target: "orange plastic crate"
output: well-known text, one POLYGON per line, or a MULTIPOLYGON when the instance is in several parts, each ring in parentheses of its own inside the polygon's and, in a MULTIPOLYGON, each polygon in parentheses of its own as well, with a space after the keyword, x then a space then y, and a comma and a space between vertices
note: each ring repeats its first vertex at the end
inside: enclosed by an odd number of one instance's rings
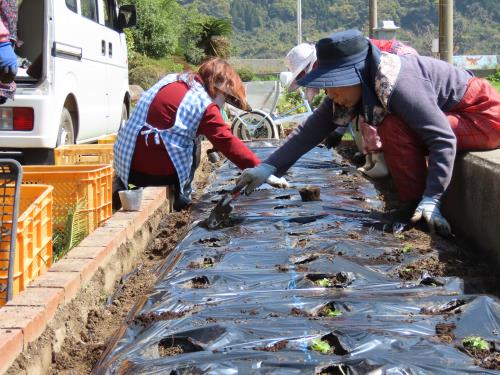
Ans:
POLYGON ((91 232, 112 216, 112 183, 113 171, 111 165, 99 165, 26 166, 23 167, 23 183, 34 184, 45 184, 54 186, 54 207, 53 209, 54 215, 53 219, 55 228, 63 228, 67 221, 69 212, 75 208, 77 203, 83 199, 85 202, 84 208, 79 211, 85 213, 87 217, 87 223, 88 233, 91 232))
MULTIPOLYGON (((16 249, 14 262, 13 285, 13 296, 24 290, 29 282, 45 272, 52 265, 52 229, 53 187, 45 185, 22 185, 20 191, 19 210, 16 239, 16 249)), ((5 302, 8 275, 9 257, 8 246, 4 243, 5 248, 1 248, 0 257, 0 306, 5 302)), ((9 229, 12 223, 3 223, 9 229)), ((13 199, 9 197, 5 199, 13 199)))
POLYGON ((98 144, 114 144, 116 139, 117 134, 109 134, 111 135, 104 136, 98 139, 98 144))
POLYGON ((60 165, 102 164, 113 164, 113 144, 83 144, 81 145, 66 145, 60 146, 54 149, 55 164, 60 165))

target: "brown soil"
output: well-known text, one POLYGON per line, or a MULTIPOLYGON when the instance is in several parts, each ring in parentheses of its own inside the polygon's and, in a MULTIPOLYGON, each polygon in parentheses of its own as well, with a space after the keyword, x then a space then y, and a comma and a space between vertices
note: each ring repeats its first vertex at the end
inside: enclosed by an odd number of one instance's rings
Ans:
MULTIPOLYGON (((156 270, 184 234, 191 219, 189 210, 179 213, 171 213, 163 219, 158 237, 150 244, 136 263, 136 270, 121 282, 117 283, 114 298, 107 305, 105 295, 100 291, 86 291, 88 298, 78 298, 76 304, 71 304, 77 318, 79 309, 90 310, 86 320, 67 323, 67 334, 60 353, 53 353, 52 364, 48 374, 89 374, 106 347, 107 341, 116 331, 125 320, 132 307, 151 290, 156 280, 156 270)), ((500 296, 498 288, 500 277, 497 272, 492 271, 489 263, 472 249, 465 249, 454 242, 440 238, 416 229, 412 229, 396 236, 401 239, 401 247, 390 254, 385 254, 370 261, 389 261, 393 263, 401 263, 407 255, 426 254, 425 258, 400 267, 394 276, 398 276, 405 280, 418 280, 424 271, 433 276, 456 276, 464 279, 465 293, 486 293, 500 296)), ((476 358, 477 364, 487 369, 500 369, 500 352, 478 351, 468 354, 476 358)), ((375 184, 382 190, 381 198, 385 200, 387 210, 398 205, 390 180, 383 180, 375 184)), ((200 191, 207 182, 210 174, 216 165, 208 163, 205 158, 193 185, 200 191)), ((440 323, 436 325, 437 338, 444 341, 453 340, 453 328, 451 323, 440 323)), ((29 353, 22 356, 10 370, 9 375, 21 372, 30 362, 29 353)), ((181 345, 170 345, 159 347, 160 355, 176 355, 184 352, 181 345)), ((168 313, 137 317, 141 323, 148 324, 155 320, 176 318, 168 313)), ((448 314, 456 312, 460 303, 447 310, 422 312, 432 314, 448 314)), ((296 316, 310 316, 307 312, 297 308, 292 308, 290 314, 296 316)), ((207 239, 203 246, 220 247, 219 239, 207 239)), ((280 350, 285 341, 281 341, 269 348, 257 350, 280 350)), ((307 273, 307 268, 299 270, 300 264, 307 262, 297 262, 296 270, 307 273)), ((299 239, 296 247, 306 246, 306 242, 299 239)), ((201 268, 207 267, 205 261, 196 264, 201 268)), ((303 237, 308 233, 300 232, 291 234, 303 237)), ((346 181, 346 185, 357 184, 354 180, 346 181)), ((53 340, 44 334, 41 340, 53 340)), ((288 194, 279 199, 291 199, 288 194)), ((206 318, 210 322, 216 322, 215 318, 206 318)), ((330 278, 335 285, 337 276, 330 278)))
POLYGON ((391 263, 397 264, 402 262, 406 256, 425 255, 422 259, 403 265, 394 274, 404 280, 419 280, 424 272, 433 277, 458 277, 464 280, 465 293, 470 294, 478 293, 491 294, 499 297, 500 276, 493 262, 489 262, 483 253, 463 245, 458 239, 450 240, 444 239, 437 235, 431 235, 415 227, 396 236, 401 239, 401 247, 388 254, 384 254, 378 258, 384 258, 391 263))
POLYGON ((420 314, 429 315, 437 315, 441 314, 445 316, 449 316, 452 314, 457 314, 461 312, 460 306, 463 306, 467 301, 460 299, 455 299, 440 306, 426 307, 421 309, 420 314))
MULTIPOLYGON (((156 278, 154 271, 158 263, 162 262, 175 246, 183 233, 186 226, 190 219, 190 211, 184 211, 179 213, 172 213, 165 217, 161 225, 161 231, 159 235, 148 247, 139 260, 137 270, 124 282, 118 284, 115 293, 116 297, 109 306, 105 303, 100 306, 95 306, 89 313, 87 322, 81 327, 81 331, 68 334, 64 342, 62 351, 53 355, 53 362, 49 374, 88 374, 99 359, 106 346, 106 341, 111 337, 126 318, 128 313, 141 296, 149 292, 154 285, 156 278)), ((138 323, 146 324, 156 319, 172 319, 176 317, 161 314, 154 317, 147 314, 136 318, 138 323)))
MULTIPOLYGON (((102 303, 95 305, 89 313, 87 322, 80 322, 80 331, 68 332, 61 351, 53 356, 53 362, 48 374, 89 374, 99 359, 107 344, 107 340, 112 336, 126 318, 129 312, 139 299, 150 291, 154 285, 157 277, 155 271, 184 235, 191 220, 191 213, 189 209, 185 211, 170 213, 164 217, 160 225, 158 236, 150 243, 136 263, 137 268, 127 279, 117 285, 113 300, 110 304, 106 304, 106 296, 102 296, 102 303)), ((194 185, 197 191, 201 191, 209 179, 211 173, 216 166, 208 162, 205 156, 195 176, 194 185)), ((153 315, 149 314, 137 317, 138 323, 147 324, 154 320, 176 318, 172 312, 153 315)), ((174 351, 178 351, 178 347, 161 349, 163 354, 174 351)))
POLYGON ((196 277, 190 280, 186 285, 186 287, 191 288, 197 289, 208 288, 210 285, 210 283, 207 277, 206 276, 202 276, 200 277, 196 277))
POLYGON ((447 323, 441 322, 436 324, 435 328, 436 334, 439 340, 446 343, 451 343, 455 338, 453 331, 456 327, 456 323, 447 323))
POLYGON ((500 370, 500 352, 496 351, 487 350, 471 349, 466 349, 462 349, 470 356, 474 358, 474 364, 483 368, 496 370, 500 370))
POLYGON ((317 201, 321 200, 320 197, 320 187, 308 186, 303 188, 299 189, 299 193, 303 202, 313 201, 317 201))
POLYGON ((289 270, 288 266, 279 264, 274 266, 276 267, 274 268, 276 268, 278 272, 288 272, 289 270))
POLYGON ((304 265, 297 265, 295 268, 296 271, 299 272, 309 272, 310 268, 304 265))
POLYGON ((271 352, 276 352, 285 348, 286 348, 287 344, 288 344, 288 340, 281 340, 283 341, 278 341, 278 342, 271 346, 261 347, 256 347, 255 350, 271 352))
POLYGON ((292 245, 293 248, 303 248, 307 246, 310 241, 308 238, 301 238, 294 242, 292 245))
POLYGON ((433 276, 444 276, 445 270, 445 265, 438 260, 436 256, 430 256, 430 257, 418 260, 411 264, 406 266, 398 271, 399 277, 404 280, 416 280, 421 277, 423 272, 427 272, 433 276))
POLYGON ((159 347, 159 353, 160 357, 174 356, 183 353, 183 349, 179 346, 168 347, 160 346, 159 347))
POLYGON ((206 257, 202 260, 189 262, 188 268, 193 269, 199 269, 210 268, 214 266, 215 265, 215 261, 214 259, 209 257, 206 257))
POLYGON ((145 326, 147 326, 157 321, 177 319, 185 315, 185 313, 178 313, 166 311, 158 314, 153 312, 138 315, 134 320, 134 323, 139 324, 145 326))
POLYGON ((312 274, 306 275, 306 279, 308 279, 315 287, 320 286, 328 288, 335 287, 339 288, 343 288, 351 284, 353 280, 348 273, 340 272, 334 275, 318 274, 312 274))
POLYGON ((221 240, 218 238, 206 238, 198 240, 198 243, 203 245, 207 247, 221 247, 221 240))
POLYGON ((291 315, 294 316, 308 316, 309 314, 307 312, 295 307, 294 306, 291 310, 291 315))

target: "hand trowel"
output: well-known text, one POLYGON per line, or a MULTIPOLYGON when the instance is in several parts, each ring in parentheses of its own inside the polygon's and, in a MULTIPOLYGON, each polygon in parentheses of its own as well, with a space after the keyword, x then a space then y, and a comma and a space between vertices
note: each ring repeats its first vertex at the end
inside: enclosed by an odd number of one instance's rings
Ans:
POLYGON ((242 187, 237 186, 229 192, 225 194, 219 201, 210 214, 206 222, 208 228, 213 229, 217 228, 221 223, 229 218, 229 215, 232 210, 231 202, 237 197, 241 194, 242 187))

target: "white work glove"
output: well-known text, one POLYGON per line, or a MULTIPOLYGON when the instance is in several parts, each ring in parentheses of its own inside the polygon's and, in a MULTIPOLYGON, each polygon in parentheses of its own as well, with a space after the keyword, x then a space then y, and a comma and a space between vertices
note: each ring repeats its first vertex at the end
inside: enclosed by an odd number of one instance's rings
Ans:
POLYGON ((279 178, 273 175, 270 175, 267 180, 266 182, 270 185, 275 188, 282 188, 284 189, 289 188, 289 184, 285 178, 283 177, 279 178))
POLYGON ((447 237, 451 237, 451 228, 448 222, 443 216, 440 211, 440 203, 439 199, 423 196, 414 213, 412 219, 411 217, 411 222, 415 223, 424 218, 428 226, 431 233, 437 232, 441 235, 447 237))
POLYGON ((276 167, 265 163, 262 163, 256 167, 252 168, 248 168, 243 171, 241 175, 237 180, 236 189, 241 189, 246 187, 244 191, 246 195, 250 195, 255 189, 268 180, 268 179, 272 174, 276 173, 276 167))

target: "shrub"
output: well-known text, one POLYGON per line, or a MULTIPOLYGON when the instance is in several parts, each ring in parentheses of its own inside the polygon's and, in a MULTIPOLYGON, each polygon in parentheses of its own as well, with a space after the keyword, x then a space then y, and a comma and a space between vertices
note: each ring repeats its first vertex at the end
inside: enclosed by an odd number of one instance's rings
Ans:
POLYGON ((302 113, 306 112, 305 106, 302 107, 303 101, 298 90, 293 92, 289 92, 285 90, 280 97, 278 102, 277 109, 278 113, 284 113, 296 107, 301 107, 297 109, 289 114, 302 113))
POLYGON ((137 66, 129 71, 129 80, 130 84, 137 85, 141 86, 144 89, 148 89, 158 81, 161 76, 156 67, 150 66, 137 66))
POLYGON ((487 77, 488 80, 492 82, 500 82, 500 70, 497 70, 495 73, 487 77))
POLYGON ((325 90, 320 90, 320 91, 313 99, 311 103, 311 107, 313 108, 317 108, 321 103, 322 102, 326 95, 324 91, 325 90))
POLYGON ((138 85, 145 89, 147 89, 168 73, 179 72, 185 70, 180 58, 166 57, 158 60, 152 59, 140 54, 134 54, 134 57, 129 60, 129 83, 132 85, 138 85))
POLYGON ((238 69, 237 72, 242 80, 242 81, 247 82, 252 81, 254 78, 254 73, 250 70, 247 68, 240 68, 242 69, 238 69))
POLYGON ((192 64, 197 65, 201 64, 202 62, 206 57, 205 53, 204 52, 201 48, 195 46, 195 45, 191 44, 184 52, 184 56, 187 61, 192 64))

